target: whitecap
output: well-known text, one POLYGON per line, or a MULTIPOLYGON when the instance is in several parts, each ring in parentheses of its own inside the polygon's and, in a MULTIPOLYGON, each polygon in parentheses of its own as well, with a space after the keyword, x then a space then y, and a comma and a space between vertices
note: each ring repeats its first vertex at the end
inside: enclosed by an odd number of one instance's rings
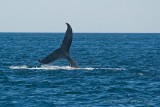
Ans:
POLYGON ((38 67, 37 66, 33 67, 29 67, 26 65, 22 65, 20 66, 11 66, 8 68, 13 69, 21 69, 36 70, 111 70, 118 71, 127 70, 124 68, 96 68, 92 67, 80 68, 75 68, 68 66, 56 66, 46 65, 42 65, 38 67))

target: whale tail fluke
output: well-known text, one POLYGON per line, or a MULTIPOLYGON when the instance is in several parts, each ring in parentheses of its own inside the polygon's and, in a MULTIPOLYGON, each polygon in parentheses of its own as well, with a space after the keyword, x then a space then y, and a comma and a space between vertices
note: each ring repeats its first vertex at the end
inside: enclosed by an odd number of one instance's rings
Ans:
POLYGON ((72 42, 72 38, 73 34, 71 26, 67 23, 66 22, 67 26, 67 29, 63 40, 60 48, 65 51, 69 52, 70 47, 72 42))
POLYGON ((70 62, 70 66, 75 68, 79 68, 78 64, 76 62, 72 57, 68 55, 67 57, 66 57, 69 62, 70 62))
POLYGON ((63 58, 67 59, 70 63, 70 66, 73 67, 78 68, 78 65, 74 59, 69 55, 69 51, 72 41, 72 37, 73 33, 72 35, 72 30, 71 26, 67 23, 66 22, 67 26, 67 30, 65 34, 64 38, 60 47, 60 48, 57 49, 43 59, 40 59, 37 61, 43 64, 48 64, 57 60, 63 58))
POLYGON ((37 60, 41 63, 44 64, 48 64, 57 60, 61 58, 64 58, 65 57, 64 52, 60 49, 62 48, 59 48, 57 49, 43 59, 41 60, 37 60))

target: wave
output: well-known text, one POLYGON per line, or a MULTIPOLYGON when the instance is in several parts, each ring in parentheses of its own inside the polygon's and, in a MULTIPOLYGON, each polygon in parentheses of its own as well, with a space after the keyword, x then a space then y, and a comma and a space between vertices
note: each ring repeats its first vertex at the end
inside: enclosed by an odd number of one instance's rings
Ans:
POLYGON ((44 65, 39 66, 41 67, 34 66, 36 67, 28 67, 27 65, 24 65, 20 66, 11 66, 8 68, 13 69, 21 69, 36 70, 117 70, 115 71, 123 70, 127 70, 124 68, 95 68, 91 67, 81 68, 75 68, 68 66, 56 66, 44 65))

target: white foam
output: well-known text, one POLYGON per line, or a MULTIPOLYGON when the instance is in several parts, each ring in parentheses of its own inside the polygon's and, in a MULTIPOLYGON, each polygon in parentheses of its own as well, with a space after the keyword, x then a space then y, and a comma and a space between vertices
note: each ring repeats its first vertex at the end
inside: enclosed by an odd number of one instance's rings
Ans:
POLYGON ((25 65, 21 65, 23 66, 11 66, 8 68, 13 69, 21 69, 36 70, 112 70, 116 71, 123 70, 127 70, 124 68, 94 68, 90 67, 84 68, 75 68, 68 66, 57 66, 43 65, 39 67, 35 66, 37 67, 29 67, 25 65))
POLYGON ((138 75, 143 76, 143 73, 138 73, 138 75))

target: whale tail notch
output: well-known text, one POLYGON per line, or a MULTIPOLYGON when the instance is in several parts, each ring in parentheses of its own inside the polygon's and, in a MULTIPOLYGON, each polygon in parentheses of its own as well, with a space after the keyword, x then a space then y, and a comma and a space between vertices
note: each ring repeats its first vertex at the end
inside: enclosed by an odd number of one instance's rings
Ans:
POLYGON ((59 48, 55 50, 54 51, 44 58, 43 59, 39 59, 38 62, 44 64, 48 64, 57 60, 63 58, 67 59, 69 62, 71 67, 79 68, 77 67, 79 67, 75 60, 69 55, 69 51, 72 41, 72 37, 73 35, 71 26, 67 23, 66 22, 67 26, 67 30, 65 34, 64 38, 60 47, 61 48, 59 48))

